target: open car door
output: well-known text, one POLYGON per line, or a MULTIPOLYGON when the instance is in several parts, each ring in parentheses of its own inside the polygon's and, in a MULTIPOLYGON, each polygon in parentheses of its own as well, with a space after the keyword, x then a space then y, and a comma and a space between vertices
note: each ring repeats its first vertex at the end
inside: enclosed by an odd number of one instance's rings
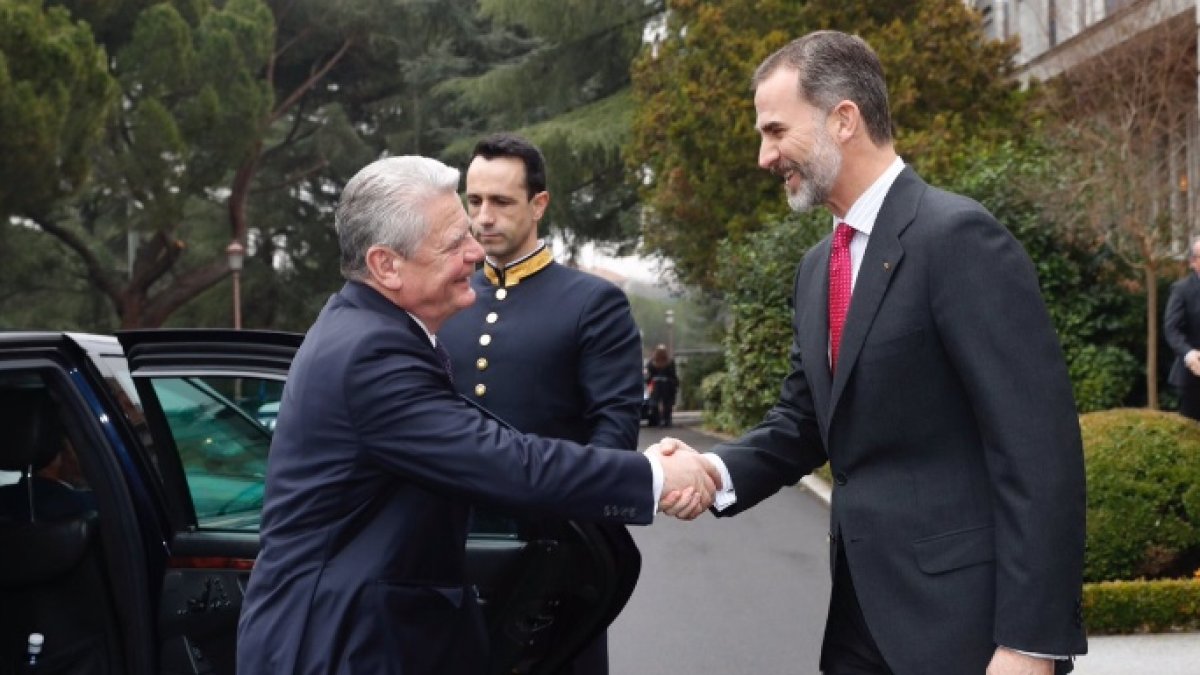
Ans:
MULTIPOLYGON (((159 621, 163 673, 234 675, 236 626, 244 591, 258 551, 258 535, 270 441, 288 368, 303 338, 298 334, 241 330, 150 330, 118 333, 146 416, 171 518, 170 562, 163 579, 159 621)), ((631 595, 641 565, 637 551, 624 527, 566 522, 531 522, 480 512, 467 545, 470 580, 478 587, 491 634, 492 673, 553 673, 608 626, 631 595)))

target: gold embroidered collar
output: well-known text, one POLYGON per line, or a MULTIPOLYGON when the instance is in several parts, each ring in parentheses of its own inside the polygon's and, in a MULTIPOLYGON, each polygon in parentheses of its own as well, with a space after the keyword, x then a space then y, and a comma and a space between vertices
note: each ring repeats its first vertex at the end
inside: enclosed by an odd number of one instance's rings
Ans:
POLYGON ((496 267, 490 260, 486 260, 484 266, 484 273, 489 282, 493 285, 503 287, 515 286, 522 280, 533 275, 546 267, 553 262, 553 256, 548 246, 543 245, 540 249, 521 260, 502 268, 496 267))

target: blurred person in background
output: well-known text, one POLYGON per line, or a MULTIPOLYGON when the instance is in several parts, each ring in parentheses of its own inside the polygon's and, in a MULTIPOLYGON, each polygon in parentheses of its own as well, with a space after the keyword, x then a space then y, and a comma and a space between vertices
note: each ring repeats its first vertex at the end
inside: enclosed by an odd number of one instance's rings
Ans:
POLYGON ((655 348, 645 367, 646 384, 650 389, 650 402, 651 410, 649 424, 653 426, 660 424, 665 427, 672 427, 672 413, 677 393, 679 381, 675 362, 664 344, 659 344, 655 348))

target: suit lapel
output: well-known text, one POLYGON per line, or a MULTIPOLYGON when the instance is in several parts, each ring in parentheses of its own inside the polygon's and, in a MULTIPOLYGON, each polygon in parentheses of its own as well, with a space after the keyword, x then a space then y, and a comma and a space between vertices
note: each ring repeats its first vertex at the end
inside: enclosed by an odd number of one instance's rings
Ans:
POLYGON ((827 236, 816 245, 813 253, 817 260, 813 274, 815 278, 805 281, 806 296, 795 298, 796 308, 813 308, 813 314, 805 321, 797 335, 802 354, 806 355, 805 370, 813 398, 815 412, 820 420, 827 420, 830 407, 830 373, 828 365, 829 328, 828 315, 829 258, 831 238, 827 236))
POLYGON ((898 238, 915 218, 917 205, 926 185, 910 168, 905 168, 897 178, 885 198, 875 223, 857 276, 843 333, 838 365, 833 378, 829 412, 831 418, 860 354, 873 320, 905 253, 898 238))

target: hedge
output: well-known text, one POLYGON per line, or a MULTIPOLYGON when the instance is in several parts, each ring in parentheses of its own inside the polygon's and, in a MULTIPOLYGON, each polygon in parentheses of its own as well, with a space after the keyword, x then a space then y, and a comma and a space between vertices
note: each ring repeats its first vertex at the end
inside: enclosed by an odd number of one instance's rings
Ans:
POLYGON ((1142 409, 1124 409, 1085 414, 1080 418, 1085 450, 1087 481, 1087 549, 1084 581, 1094 582, 1146 578, 1182 578, 1191 576, 1200 564, 1200 424, 1176 414, 1142 409))
POLYGON ((1190 579, 1114 581, 1085 584, 1083 598, 1085 622, 1089 634, 1122 634, 1200 629, 1200 580, 1190 579))

